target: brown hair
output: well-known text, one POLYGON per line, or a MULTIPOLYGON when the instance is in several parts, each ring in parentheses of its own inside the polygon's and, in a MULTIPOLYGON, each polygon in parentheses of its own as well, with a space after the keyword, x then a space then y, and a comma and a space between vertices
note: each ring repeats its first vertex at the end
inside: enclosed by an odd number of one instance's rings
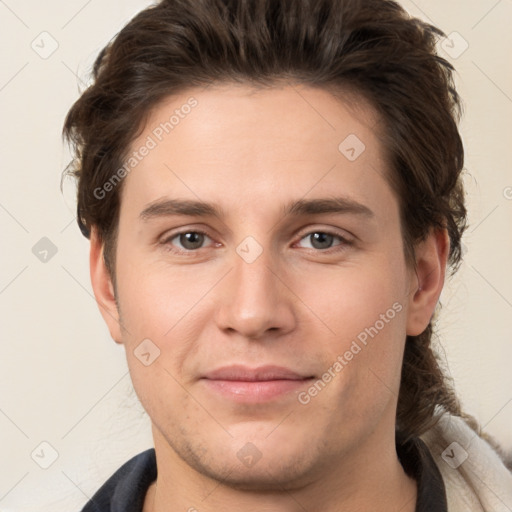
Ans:
MULTIPOLYGON (((122 182, 102 198, 96 193, 122 167, 131 143, 142 130, 150 110, 166 97, 193 87, 228 81, 270 87, 283 80, 338 91, 355 91, 375 108, 383 124, 381 138, 388 155, 390 183, 396 191, 400 207, 405 252, 408 264, 414 265, 414 245, 426 237, 432 228, 447 228, 450 240, 449 264, 454 273, 461 260, 461 237, 466 225, 466 213, 460 174, 463 167, 463 148, 457 125, 460 114, 460 101, 453 84, 452 66, 435 53, 436 39, 443 35, 437 28, 411 17, 393 0, 165 0, 137 14, 101 52, 94 65, 94 83, 83 93, 70 110, 65 121, 64 135, 73 145, 76 156, 67 171, 78 178, 77 220, 81 230, 88 238, 92 225, 97 228, 105 248, 105 263, 115 279, 115 248, 122 182)), ((431 345, 433 329, 432 321, 421 335, 407 337, 397 411, 397 428, 407 436, 418 436, 435 424, 436 406, 461 416, 458 400, 446 379, 431 345)))

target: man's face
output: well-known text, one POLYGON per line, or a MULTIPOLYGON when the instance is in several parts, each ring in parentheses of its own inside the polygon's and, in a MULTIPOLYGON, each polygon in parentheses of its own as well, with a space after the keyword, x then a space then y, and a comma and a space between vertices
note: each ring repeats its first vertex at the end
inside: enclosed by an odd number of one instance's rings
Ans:
POLYGON ((283 486, 307 482, 345 461, 371 457, 372 449, 394 435, 395 412, 411 296, 417 285, 405 263, 397 200, 387 181, 383 150, 375 132, 376 118, 367 106, 337 100, 324 90, 296 86, 257 91, 241 86, 228 85, 192 90, 163 102, 152 113, 143 132, 130 148, 145 154, 126 178, 122 194, 116 259, 117 297, 123 331, 111 317, 107 318, 113 337, 124 344, 134 387, 152 421, 156 448, 185 467, 245 488, 283 486), (247 382, 247 371, 271 365, 281 367, 295 374, 253 373, 264 382, 247 382), (241 365, 242 370, 215 376, 215 370, 241 365), (191 208, 191 202, 207 203, 209 208, 191 208), (172 129, 161 127, 174 114, 172 129), (198 103, 182 109, 192 95, 198 103))

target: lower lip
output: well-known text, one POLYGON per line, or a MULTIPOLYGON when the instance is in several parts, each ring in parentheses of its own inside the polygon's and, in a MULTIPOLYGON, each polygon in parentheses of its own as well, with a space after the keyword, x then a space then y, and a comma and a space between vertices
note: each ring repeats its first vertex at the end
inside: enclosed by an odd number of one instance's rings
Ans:
POLYGON ((211 390, 226 397, 239 402, 250 402, 254 403, 267 401, 280 396, 300 389, 310 382, 312 378, 298 380, 282 380, 260 381, 234 381, 203 379, 206 385, 211 390))

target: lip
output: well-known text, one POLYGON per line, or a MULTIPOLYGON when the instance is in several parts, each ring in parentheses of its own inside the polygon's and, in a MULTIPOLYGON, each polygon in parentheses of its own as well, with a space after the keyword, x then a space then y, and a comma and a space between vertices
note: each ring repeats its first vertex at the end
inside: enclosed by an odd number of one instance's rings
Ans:
POLYGON ((248 382, 278 380, 302 380, 313 376, 309 375, 302 375, 292 370, 282 366, 268 365, 262 366, 252 369, 243 365, 232 365, 219 368, 205 374, 203 378, 212 380, 235 381, 244 381, 248 382))
POLYGON ((282 397, 308 384, 314 377, 309 375, 305 376, 285 367, 269 365, 252 369, 242 365, 233 365, 214 370, 208 373, 201 379, 209 391, 236 402, 253 403, 259 403, 282 397))

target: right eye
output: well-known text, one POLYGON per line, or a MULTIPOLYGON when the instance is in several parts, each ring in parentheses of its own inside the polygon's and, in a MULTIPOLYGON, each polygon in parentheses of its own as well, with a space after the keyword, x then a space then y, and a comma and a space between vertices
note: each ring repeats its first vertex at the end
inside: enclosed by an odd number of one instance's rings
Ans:
POLYGON ((202 248, 204 243, 208 240, 211 242, 211 238, 205 233, 200 231, 182 231, 182 232, 174 234, 166 239, 163 243, 166 246, 170 246, 169 250, 174 250, 173 246, 177 247, 179 252, 188 252, 195 251, 202 248))

